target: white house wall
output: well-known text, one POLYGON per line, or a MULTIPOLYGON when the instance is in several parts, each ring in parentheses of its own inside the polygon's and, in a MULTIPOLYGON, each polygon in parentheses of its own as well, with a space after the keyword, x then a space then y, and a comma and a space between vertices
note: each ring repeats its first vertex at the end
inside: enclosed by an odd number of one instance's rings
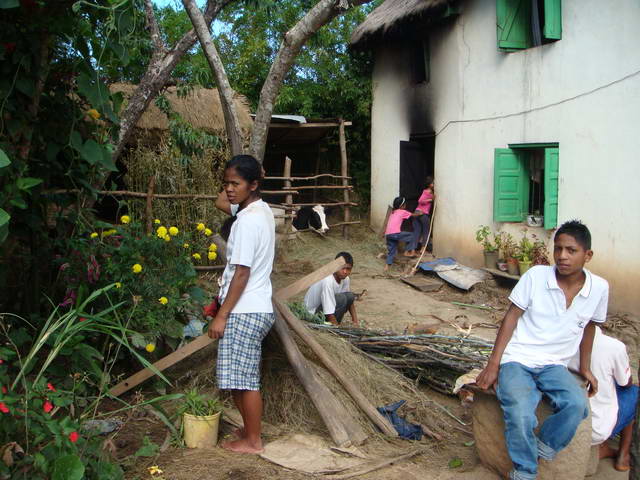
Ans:
MULTIPOLYGON (((497 229, 504 225, 493 223, 493 150, 514 143, 558 142, 560 147, 559 223, 574 218, 582 219, 591 229, 595 254, 590 268, 610 281, 612 305, 615 309, 630 310, 640 307, 638 284, 640 280, 640 111, 640 74, 622 79, 640 70, 640 3, 634 0, 617 0, 611 3, 594 0, 563 0, 563 39, 551 44, 512 53, 503 53, 496 48, 496 0, 469 0, 462 3, 463 10, 458 19, 443 32, 433 32, 431 40, 431 82, 425 90, 425 98, 431 99, 424 112, 436 132, 435 168, 437 204, 434 232, 436 255, 455 257, 465 264, 477 266, 481 265, 481 253, 473 237, 478 225, 487 224, 497 229)), ((397 101, 402 89, 391 80, 395 71, 380 64, 394 58, 392 51, 376 61, 372 142, 372 169, 382 176, 372 178, 372 222, 378 225, 383 219, 390 192, 398 189, 398 161, 388 161, 379 155, 383 151, 397 153, 399 140, 408 139, 407 125, 400 122, 404 105, 397 101)), ((517 230, 520 225, 508 224, 507 229, 517 230)))

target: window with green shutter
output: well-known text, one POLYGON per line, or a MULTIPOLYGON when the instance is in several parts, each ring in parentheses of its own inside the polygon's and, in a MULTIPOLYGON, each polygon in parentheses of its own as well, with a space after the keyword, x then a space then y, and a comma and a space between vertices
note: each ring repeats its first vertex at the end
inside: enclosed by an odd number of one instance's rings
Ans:
POLYGON ((498 47, 506 51, 515 51, 540 45, 561 39, 562 31, 561 0, 497 0, 496 6, 498 47))
POLYGON ((494 193, 493 216, 495 222, 525 222, 531 217, 543 217, 544 228, 551 229, 557 227, 558 205, 559 150, 556 142, 544 144, 510 144, 508 148, 497 148, 494 152, 494 193))

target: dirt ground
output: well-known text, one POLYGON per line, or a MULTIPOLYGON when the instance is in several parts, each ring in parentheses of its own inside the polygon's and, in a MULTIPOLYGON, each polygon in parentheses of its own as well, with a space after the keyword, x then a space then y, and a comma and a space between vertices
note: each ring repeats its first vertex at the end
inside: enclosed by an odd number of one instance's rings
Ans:
MULTIPOLYGON (((438 292, 423 293, 404 283, 399 279, 407 263, 403 261, 393 266, 389 276, 382 275, 383 260, 377 256, 384 251, 384 242, 367 227, 363 226, 353 230, 348 241, 337 230, 322 238, 312 232, 300 234, 298 239, 279 246, 274 275, 274 290, 287 285, 333 259, 338 251, 348 251, 353 255, 355 264, 351 280, 352 290, 357 293, 367 290, 357 305, 361 324, 369 328, 402 333, 413 324, 439 324, 438 333, 453 334, 462 332, 493 341, 500 321, 508 305, 507 296, 513 283, 489 279, 466 292, 444 283, 438 292), (456 306, 452 301, 491 307, 491 310, 456 306)), ((113 441, 115 454, 127 467, 126 479, 150 479, 146 467, 159 464, 166 480, 214 480, 302 479, 310 476, 286 470, 255 456, 245 456, 229 453, 220 448, 207 451, 180 449, 170 446, 156 457, 131 459, 131 455, 140 447, 142 437, 146 435, 160 446, 166 439, 166 427, 153 415, 131 418, 113 441)), ((490 480, 500 478, 481 466, 472 443, 470 413, 461 406, 459 399, 428 391, 429 396, 444 406, 465 425, 459 425, 445 444, 432 441, 419 443, 427 449, 424 454, 360 477, 373 480, 447 480, 451 479, 490 480), (460 459, 456 468, 449 468, 450 461, 460 459)), ((607 333, 625 341, 634 363, 633 370, 637 371, 637 319, 628 315, 612 315, 609 320, 607 333)), ((414 442, 396 441, 389 443, 377 441, 362 448, 373 456, 392 457, 412 448, 414 442)), ((628 474, 615 471, 610 460, 603 460, 593 480, 620 480, 628 478, 628 474)), ((230 427, 223 424, 222 437, 229 433, 230 427)))

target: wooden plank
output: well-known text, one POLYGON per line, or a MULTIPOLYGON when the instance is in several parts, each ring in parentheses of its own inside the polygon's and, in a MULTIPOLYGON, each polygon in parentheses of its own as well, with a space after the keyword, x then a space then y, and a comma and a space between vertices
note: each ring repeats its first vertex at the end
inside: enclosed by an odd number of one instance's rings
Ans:
POLYGON ((338 258, 291 284, 277 291, 274 296, 279 300, 284 301, 306 290, 315 283, 332 274, 342 268, 346 263, 343 257, 338 258))
MULTIPOLYGON (((340 257, 290 285, 279 290, 276 294, 281 300, 286 300, 292 296, 308 288, 314 283, 340 269, 345 263, 344 258, 340 257)), ((177 350, 159 360, 153 364, 154 368, 158 371, 162 371, 180 361, 213 342, 207 334, 203 334, 177 350)), ((135 387, 156 374, 151 368, 145 368, 124 380, 112 388, 109 392, 109 395, 118 396, 135 387)))
MULTIPOLYGON (((157 371, 162 371, 171 366, 195 352, 214 342, 206 334, 198 337, 189 343, 177 350, 157 361, 153 365, 157 371)), ((113 396, 118 396, 136 386, 151 377, 155 375, 155 372, 149 368, 145 368, 116 385, 108 393, 113 396)))
POLYGON ((288 327, 280 312, 274 307, 276 318, 274 327, 283 345, 286 355, 298 378, 314 403, 334 442, 339 446, 359 445, 365 441, 367 436, 363 429, 348 412, 321 380, 300 351, 294 340, 288 327))
MULTIPOLYGON (((346 147, 345 122, 340 118, 339 134, 339 138, 341 161, 341 175, 346 178, 348 174, 348 160, 346 147)), ((344 209, 343 238, 348 239, 348 227, 350 220, 350 211, 349 204, 350 198, 349 193, 349 189, 345 188, 343 192, 343 199, 345 204, 344 209)), ((344 187, 348 187, 348 180, 344 178, 342 182, 344 187)))
POLYGON ((425 292, 430 292, 437 291, 443 286, 443 282, 422 277, 409 277, 405 278, 401 278, 401 281, 420 291, 425 292))
POLYGON ((397 437, 398 433, 387 419, 378 412, 377 410, 364 395, 334 362, 330 356, 313 336, 308 328, 294 315, 286 304, 277 298, 274 298, 274 303, 288 324, 291 329, 295 331, 298 335, 314 352, 329 371, 342 385, 359 407, 380 430, 386 435, 393 437, 397 437))
POLYGON ((312 185, 305 185, 307 186, 284 187, 283 186, 283 190, 288 190, 289 188, 293 191, 294 190, 303 190, 324 189, 344 189, 349 190, 354 188, 350 185, 320 185, 316 186, 312 185))
POLYGON ((385 216, 385 219, 381 227, 379 234, 380 237, 383 238, 385 237, 385 233, 387 224, 390 216, 393 210, 391 206, 388 206, 387 212, 385 216))
MULTIPOLYGON (((323 203, 318 202, 314 203, 293 203, 292 206, 310 206, 321 205, 326 207, 341 206, 346 204, 343 202, 325 202, 323 203)), ((349 202, 350 207, 351 206, 358 206, 358 203, 353 202, 349 202)))
MULTIPOLYGON (((340 123, 336 122, 319 122, 317 123, 304 123, 300 124, 296 123, 270 123, 269 129, 288 128, 300 129, 338 127, 340 123)), ((346 126, 352 126, 352 121, 345 121, 344 124, 346 126)))
POLYGON ((489 268, 482 268, 482 270, 484 270, 492 274, 493 275, 505 278, 511 279, 516 281, 520 279, 520 275, 512 275, 506 272, 501 271, 501 270, 489 268))
POLYGON ((276 176, 272 176, 264 177, 264 180, 279 180, 302 181, 307 181, 316 180, 320 178, 346 179, 350 179, 353 177, 328 174, 314 174, 316 175, 306 177, 302 177, 284 176, 280 177, 276 176))
MULTIPOLYGON (((292 162, 291 157, 285 156, 284 170, 283 172, 285 177, 290 177, 291 173, 292 162)), ((292 219, 285 219, 284 224, 284 231, 285 235, 292 231, 292 219)), ((287 195, 285 198, 285 204, 290 207, 293 201, 292 195, 287 195)), ((291 187, 291 180, 284 180, 284 188, 287 189, 291 187)))

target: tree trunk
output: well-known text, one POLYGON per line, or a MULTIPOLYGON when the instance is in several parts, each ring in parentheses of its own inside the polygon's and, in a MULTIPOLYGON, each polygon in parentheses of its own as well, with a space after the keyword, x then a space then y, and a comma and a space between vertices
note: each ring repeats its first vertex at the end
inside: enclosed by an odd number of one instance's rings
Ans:
POLYGON ((243 154, 243 149, 242 134, 234 100, 234 91, 230 85, 222 62, 211 37, 207 23, 201 12, 196 5, 194 0, 182 0, 184 6, 193 24, 206 58, 214 76, 219 94, 224 117, 226 130, 231 146, 231 151, 233 155, 243 154))
POLYGON ((358 0, 352 1, 350 6, 346 0, 321 0, 306 13, 285 35, 277 55, 271 67, 266 80, 262 88, 251 135, 249 152, 262 163, 264 155, 269 126, 274 106, 285 76, 293 64, 301 49, 308 39, 324 25, 352 6, 368 3, 372 0, 358 0))
MULTIPOLYGON (((139 85, 129 99, 126 107, 120 118, 120 127, 118 140, 112 156, 114 163, 120 156, 126 143, 132 135, 135 126, 143 113, 167 82, 171 73, 181 58, 193 45, 197 39, 195 30, 190 30, 178 41, 172 49, 160 56, 155 52, 139 85)), ((205 11, 204 17, 205 23, 210 24, 222 9, 234 0, 208 0, 205 11)), ((153 23, 149 22, 151 27, 153 23)), ((151 32, 153 37, 153 28, 151 32)))

